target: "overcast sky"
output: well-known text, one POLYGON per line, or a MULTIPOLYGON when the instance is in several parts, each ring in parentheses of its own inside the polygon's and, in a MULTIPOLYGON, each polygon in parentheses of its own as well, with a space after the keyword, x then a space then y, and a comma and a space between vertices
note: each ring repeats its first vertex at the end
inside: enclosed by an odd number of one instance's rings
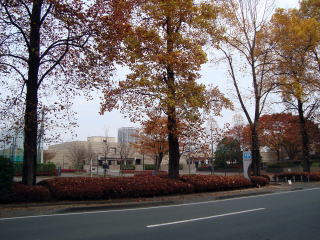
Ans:
MULTIPOLYGON (((78 137, 71 137, 71 134, 68 134, 63 137, 63 141, 80 140, 86 140, 87 137, 92 136, 104 136, 107 128, 109 138, 110 137, 117 137, 117 129, 121 127, 137 126, 122 116, 117 110, 110 113, 106 113, 102 116, 98 114, 100 105, 99 93, 93 100, 88 102, 84 98, 80 97, 76 98, 73 109, 77 112, 78 123, 79 127, 75 131, 78 137)), ((232 98, 232 87, 226 76, 226 68, 220 65, 218 66, 212 63, 207 63, 202 69, 201 74, 202 76, 200 81, 206 83, 211 83, 219 86, 220 90, 228 96, 232 98)), ((287 8, 298 7, 299 0, 276 0, 276 6, 278 7, 287 8)), ((217 117, 216 119, 221 127, 225 122, 231 122, 233 114, 241 111, 236 109, 236 112, 227 111, 223 111, 223 117, 217 117)), ((122 73, 118 71, 116 78, 122 79, 126 76, 122 73)), ((268 110, 272 112, 272 109, 268 110)))

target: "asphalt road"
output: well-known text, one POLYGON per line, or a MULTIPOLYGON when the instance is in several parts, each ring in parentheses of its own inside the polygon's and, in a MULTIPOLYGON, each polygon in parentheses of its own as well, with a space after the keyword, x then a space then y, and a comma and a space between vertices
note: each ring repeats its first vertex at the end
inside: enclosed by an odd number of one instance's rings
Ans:
POLYGON ((193 239, 222 239, 227 240, 232 239, 263 240, 274 239, 289 240, 320 239, 320 188, 301 190, 246 197, 206 202, 135 209, 111 210, 94 212, 67 213, 52 215, 11 218, 0 218, 0 239, 5 240, 17 239, 22 240, 50 239, 54 240, 71 239, 113 240, 120 239, 141 240, 145 239, 149 240, 180 239, 186 240, 193 239))

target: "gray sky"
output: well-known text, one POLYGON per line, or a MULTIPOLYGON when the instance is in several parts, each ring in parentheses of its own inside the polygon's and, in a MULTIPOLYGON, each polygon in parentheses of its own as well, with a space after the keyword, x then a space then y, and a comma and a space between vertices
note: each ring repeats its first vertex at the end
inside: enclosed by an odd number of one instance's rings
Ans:
MULTIPOLYGON (((78 113, 77 116, 79 127, 75 131, 77 138, 72 138, 70 134, 64 136, 62 140, 68 141, 76 139, 79 140, 86 140, 87 137, 92 136, 104 136, 107 128, 109 137, 117 137, 117 129, 121 127, 137 126, 122 116, 119 111, 115 111, 106 113, 102 116, 98 114, 100 105, 99 93, 92 101, 87 101, 81 97, 76 98, 73 109, 78 113)), ((220 90, 228 96, 232 98, 231 93, 232 87, 227 78, 226 67, 222 65, 217 66, 212 63, 207 63, 202 69, 201 74, 202 76, 200 80, 201 82, 208 83, 219 86, 220 90)), ((215 117, 221 127, 225 122, 231 122, 234 114, 241 111, 237 110, 235 112, 227 111, 222 112, 223 117, 215 117)), ((276 0, 276 6, 278 7, 287 8, 298 7, 299 0, 276 0)), ((125 77, 123 71, 117 73, 116 78, 121 79, 125 77)), ((268 111, 272 111, 272 109, 268 109, 268 111)))

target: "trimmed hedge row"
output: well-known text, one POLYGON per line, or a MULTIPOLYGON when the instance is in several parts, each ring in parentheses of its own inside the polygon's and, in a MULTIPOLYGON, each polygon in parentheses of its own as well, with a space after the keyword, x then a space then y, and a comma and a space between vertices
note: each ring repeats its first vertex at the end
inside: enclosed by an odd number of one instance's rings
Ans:
POLYGON ((6 198, 1 200, 2 203, 23 202, 35 202, 48 201, 52 198, 51 197, 49 189, 43 186, 27 186, 23 184, 19 183, 14 183, 11 189, 11 192, 6 198))
POLYGON ((303 181, 320 181, 320 172, 311 172, 313 173, 305 172, 289 172, 285 173, 281 173, 277 174, 274 175, 274 179, 279 178, 277 179, 281 181, 286 179, 288 180, 292 180, 294 177, 297 181, 301 180, 301 176, 303 181))
POLYGON ((41 181, 39 184, 48 188, 51 193, 53 198, 59 200, 90 200, 109 199, 129 197, 148 197, 172 194, 185 193, 193 193, 193 185, 179 181, 166 178, 154 177, 131 177, 109 178, 93 177, 95 178, 87 177, 78 177, 76 178, 58 178, 41 181))
POLYGON ((300 161, 284 161, 286 162, 281 162, 271 163, 267 164, 267 167, 270 168, 287 168, 298 167, 302 164, 301 163, 300 161))
POLYGON ((248 188, 252 186, 250 180, 245 179, 244 177, 236 176, 225 176, 205 175, 186 175, 181 177, 182 181, 192 184, 194 187, 196 192, 218 191, 229 190, 245 188, 248 188))
POLYGON ((177 180, 169 179, 164 173, 160 176, 142 176, 113 178, 95 177, 74 177, 70 178, 64 177, 49 179, 39 182, 37 186, 31 187, 15 183, 12 189, 12 192, 6 200, 6 202, 18 202, 58 200, 95 200, 138 197, 149 197, 173 194, 184 194, 197 192, 220 191, 247 188, 258 185, 263 186, 268 183, 267 177, 252 177, 252 181, 239 176, 228 176, 202 175, 186 175, 177 180))
POLYGON ((135 165, 120 165, 120 170, 135 170, 135 165))

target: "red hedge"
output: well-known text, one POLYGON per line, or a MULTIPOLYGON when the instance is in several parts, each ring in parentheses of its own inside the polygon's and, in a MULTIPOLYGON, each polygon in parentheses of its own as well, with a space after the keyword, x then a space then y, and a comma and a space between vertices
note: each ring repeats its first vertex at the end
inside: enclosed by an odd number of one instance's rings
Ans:
MULTIPOLYGON (((262 185, 269 181, 264 177, 253 177, 252 182, 240 176, 233 176, 197 175, 188 175, 182 176, 180 180, 169 179, 163 172, 161 176, 143 176, 111 178, 97 177, 62 177, 44 180, 36 186, 31 187, 20 184, 14 184, 14 186, 8 202, 47 201, 51 198, 55 200, 93 200, 138 197, 149 197, 173 194, 181 194, 197 192, 217 191, 247 188, 257 184, 262 185)), ((313 177, 320 175, 312 175, 313 177)))
POLYGON ((293 179, 294 176, 295 178, 296 181, 300 181, 302 175, 302 180, 305 181, 307 181, 309 176, 309 180, 312 181, 320 181, 320 172, 315 172, 311 173, 307 172, 288 172, 286 173, 282 173, 276 174, 274 175, 274 179, 278 178, 280 180, 284 180, 286 177, 289 181, 289 179, 293 179))
POLYGON ((266 178, 269 183, 271 180, 270 176, 268 175, 262 175, 260 176, 266 178))
POLYGON ((156 177, 122 177, 118 178, 86 177, 75 177, 73 178, 56 178, 42 181, 38 184, 48 187, 53 197, 58 200, 81 200, 88 199, 92 200, 129 197, 147 197, 171 194, 184 193, 193 193, 193 186, 190 184, 175 180, 156 177))
POLYGON ((270 183, 269 179, 264 176, 251 176, 250 178, 253 186, 265 186, 270 183))
POLYGON ((48 189, 46 187, 42 186, 27 186, 23 184, 19 183, 14 183, 12 187, 11 192, 7 199, 3 201, 7 203, 18 202, 34 202, 49 201, 50 199, 50 193, 48 189))
POLYGON ((182 180, 193 185, 195 187, 195 191, 197 192, 216 191, 228 190, 246 188, 251 187, 251 182, 243 177, 237 176, 226 176, 204 175, 186 175, 181 177, 182 180))

